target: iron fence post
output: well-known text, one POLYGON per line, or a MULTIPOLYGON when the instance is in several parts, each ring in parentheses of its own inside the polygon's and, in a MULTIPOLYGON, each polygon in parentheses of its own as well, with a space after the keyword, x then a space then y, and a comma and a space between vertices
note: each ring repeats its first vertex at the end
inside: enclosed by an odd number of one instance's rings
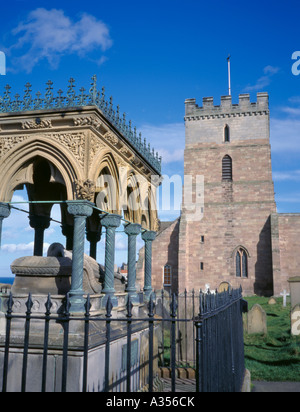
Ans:
POLYGON ((203 392, 203 376, 202 371, 203 367, 202 350, 202 345, 203 341, 202 332, 203 321, 200 316, 195 322, 196 332, 196 393, 203 392))
POLYGON ((110 363, 110 351, 111 329, 111 322, 110 318, 112 317, 111 311, 112 313, 113 306, 110 295, 108 297, 106 307, 106 334, 105 355, 105 375, 104 380, 105 378, 104 387, 104 392, 109 392, 109 383, 110 363))
POLYGON ((176 312, 178 308, 178 304, 176 302, 176 295, 172 293, 172 299, 170 309, 170 315, 172 320, 171 325, 171 391, 175 393, 176 387, 176 312))
POLYGON ((128 320, 127 325, 127 380, 127 393, 131 392, 131 345, 132 325, 132 310, 133 304, 132 304, 130 296, 128 296, 127 309, 127 316, 128 320))
POLYGON ((153 360, 154 362, 153 355, 153 347, 154 341, 153 343, 154 337, 154 306, 153 295, 152 292, 150 296, 149 307, 148 305, 149 311, 149 315, 148 313, 149 319, 149 392, 153 392, 153 360))
POLYGON ((7 379, 8 375, 9 359, 9 348, 10 340, 11 324, 12 318, 13 298, 12 293, 10 293, 8 301, 8 307, 6 315, 6 326, 5 347, 4 354, 3 373, 2 392, 6 394, 7 388, 7 379))
POLYGON ((67 391, 67 382, 68 360, 68 356, 69 336, 69 332, 70 312, 70 308, 71 302, 70 304, 69 292, 66 297, 65 306, 63 315, 62 319, 62 323, 64 331, 63 342, 63 346, 62 367, 62 380, 61 389, 62 393, 68 392, 67 391))
POLYGON ((46 309, 45 318, 44 339, 43 361, 42 372, 42 393, 46 392, 46 388, 47 370, 47 365, 48 347, 49 329, 49 325, 51 317, 50 318, 52 304, 50 294, 48 294, 48 298, 45 305, 46 309))
POLYGON ((90 312, 91 305, 90 300, 90 296, 88 293, 86 304, 86 309, 84 321, 85 322, 84 329, 84 352, 83 373, 83 384, 82 389, 83 393, 87 393, 88 370, 88 360, 89 340, 89 332, 90 312))
POLYGON ((28 360, 29 342, 30 330, 31 312, 33 305, 31 294, 29 294, 26 304, 27 311, 26 312, 25 328, 24 343, 23 359, 22 372, 22 379, 21 390, 23 393, 26 392, 26 386, 27 370, 28 360))

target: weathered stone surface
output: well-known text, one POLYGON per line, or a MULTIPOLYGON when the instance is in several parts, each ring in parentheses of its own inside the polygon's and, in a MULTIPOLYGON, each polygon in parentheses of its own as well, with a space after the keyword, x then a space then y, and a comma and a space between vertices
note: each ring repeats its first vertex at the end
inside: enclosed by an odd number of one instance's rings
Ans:
POLYGON ((267 318, 266 313, 262 308, 260 305, 257 304, 253 306, 253 308, 248 312, 247 319, 247 330, 248 334, 267 334, 267 318))

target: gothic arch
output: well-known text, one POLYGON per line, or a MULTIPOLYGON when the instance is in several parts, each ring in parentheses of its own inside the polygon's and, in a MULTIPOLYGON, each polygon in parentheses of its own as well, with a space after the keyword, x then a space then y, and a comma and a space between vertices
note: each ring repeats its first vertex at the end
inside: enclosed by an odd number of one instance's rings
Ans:
POLYGON ((249 259, 250 257, 251 259, 251 256, 248 250, 245 246, 241 245, 238 245, 233 251, 231 255, 232 258, 234 258, 234 255, 235 257, 237 251, 240 249, 246 250, 245 251, 247 255, 249 259))
POLYGON ((77 161, 71 152, 51 139, 44 137, 32 137, 19 144, 3 156, 0 167, 0 175, 3 176, 2 183, 0 189, 0 200, 4 202, 8 202, 12 200, 13 193, 17 186, 24 184, 33 184, 33 162, 38 157, 47 160, 51 166, 52 179, 57 178, 66 185, 67 200, 74 200, 74 182, 81 179, 81 172, 77 161))
POLYGON ((250 256, 248 251, 245 247, 240 245, 241 246, 236 247, 234 251, 232 256, 233 260, 235 276, 238 278, 242 278, 247 279, 249 278, 249 258, 250 256))
POLYGON ((119 175, 118 168, 113 155, 107 150, 104 154, 102 151, 101 159, 99 163, 97 168, 95 168, 91 174, 92 180, 96 182, 96 203, 98 207, 102 210, 112 213, 120 213, 120 204, 119 181, 119 175))
POLYGON ((122 199, 122 208, 124 211, 124 215, 126 219, 132 222, 141 224, 142 214, 142 210, 141 206, 142 204, 142 200, 141 183, 133 170, 131 170, 127 176, 126 185, 126 195, 122 199))

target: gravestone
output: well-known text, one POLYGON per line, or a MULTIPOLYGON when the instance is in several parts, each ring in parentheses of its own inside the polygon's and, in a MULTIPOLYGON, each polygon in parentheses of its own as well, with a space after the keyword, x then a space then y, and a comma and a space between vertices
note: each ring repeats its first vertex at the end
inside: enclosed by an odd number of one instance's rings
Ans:
POLYGON ((277 303, 276 299, 273 297, 271 297, 268 302, 269 305, 276 305, 277 303))
POLYGON ((221 292, 228 291, 230 289, 231 289, 230 283, 226 282, 223 282, 219 285, 218 289, 218 293, 223 293, 221 292))
POLYGON ((291 278, 288 281, 290 285, 291 297, 291 306, 292 308, 299 304, 300 304, 300 276, 295 277, 291 278))
POLYGON ((262 308, 260 305, 257 304, 253 306, 253 308, 248 312, 247 323, 247 330, 248 334, 267 334, 267 318, 266 313, 262 308))
POLYGON ((300 303, 293 308, 293 309, 291 313, 291 334, 294 336, 300 336, 300 303))
POLYGON ((287 305, 287 297, 291 295, 288 293, 287 292, 285 289, 282 293, 279 294, 282 296, 283 296, 283 307, 286 307, 287 305))

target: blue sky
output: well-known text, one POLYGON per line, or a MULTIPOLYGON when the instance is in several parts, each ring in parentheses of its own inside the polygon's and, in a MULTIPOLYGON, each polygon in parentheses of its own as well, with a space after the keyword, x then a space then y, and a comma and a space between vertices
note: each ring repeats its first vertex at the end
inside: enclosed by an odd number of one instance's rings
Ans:
MULTIPOLYGON (((12 87, 12 94, 23 94, 25 83, 29 81, 33 86, 33 91, 44 92, 46 81, 53 80, 55 90, 66 89, 69 77, 75 78, 77 87, 84 86, 87 90, 92 75, 97 74, 100 87, 105 86, 107 95, 113 96, 115 104, 119 104, 121 108, 163 157, 163 174, 183 174, 184 124, 184 99, 195 98, 200 105, 203 97, 214 96, 215 104, 219 104, 220 96, 227 94, 227 55, 231 53, 232 102, 237 103, 239 94, 249 92, 254 102, 258 91, 268 91, 270 96, 272 161, 277 205, 279 212, 300 212, 300 76, 292 74, 293 52, 300 50, 299 27, 300 2, 296 1, 277 2, 264 0, 248 2, 234 1, 165 0, 137 1, 50 1, 13 0, 1 6, 0 50, 6 53, 6 76, 0 76, 0 95, 8 82, 12 87)), ((28 227, 26 214, 16 220, 14 216, 5 222, 0 276, 4 274, 4 267, 17 256, 28 253, 32 249, 33 233, 28 227), (17 234, 12 233, 18 227, 17 234)), ((50 243, 58 238, 59 225, 53 225, 46 234, 46 242, 50 243)), ((120 260, 124 259, 126 248, 125 240, 119 239, 120 260)), ((179 211, 160 213, 163 220, 176 218, 179 211)), ((23 193, 17 193, 18 199, 23 197, 23 193)))

